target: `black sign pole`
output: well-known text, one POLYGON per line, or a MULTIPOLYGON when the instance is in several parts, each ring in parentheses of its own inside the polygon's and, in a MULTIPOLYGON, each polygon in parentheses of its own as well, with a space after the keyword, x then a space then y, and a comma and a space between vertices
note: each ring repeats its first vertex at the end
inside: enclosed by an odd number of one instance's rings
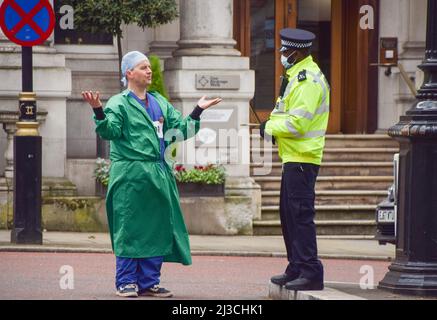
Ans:
POLYGON ((41 217, 41 187, 42 165, 42 139, 38 131, 36 95, 33 91, 33 77, 32 46, 22 46, 22 91, 19 96, 19 120, 17 123, 17 131, 14 137, 14 211, 13 228, 11 234, 11 242, 19 244, 42 244, 41 217))
POLYGON ((437 0, 428 0, 428 11, 426 53, 424 62, 418 67, 425 72, 424 82, 417 96, 418 101, 400 118, 400 122, 389 130, 389 135, 393 137, 400 142, 400 169, 398 197, 399 202, 397 226, 396 260, 389 266, 389 271, 379 284, 379 288, 402 294, 411 294, 425 296, 437 296, 437 15, 437 0))
POLYGON ((25 92, 33 92, 33 68, 32 47, 30 46, 28 47, 22 46, 22 91, 25 92))

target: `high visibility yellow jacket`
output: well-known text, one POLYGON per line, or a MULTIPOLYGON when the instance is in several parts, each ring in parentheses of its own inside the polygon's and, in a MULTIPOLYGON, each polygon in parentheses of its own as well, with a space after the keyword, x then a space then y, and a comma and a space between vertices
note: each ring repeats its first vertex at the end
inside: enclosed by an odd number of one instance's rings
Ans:
POLYGON ((309 56, 286 71, 289 82, 283 96, 278 98, 275 108, 271 114, 269 120, 266 124, 265 133, 274 137, 277 142, 279 150, 279 155, 283 163, 294 162, 310 163, 320 165, 322 161, 323 151, 329 116, 330 94, 330 88, 328 82, 316 63, 313 60, 312 56, 309 56))

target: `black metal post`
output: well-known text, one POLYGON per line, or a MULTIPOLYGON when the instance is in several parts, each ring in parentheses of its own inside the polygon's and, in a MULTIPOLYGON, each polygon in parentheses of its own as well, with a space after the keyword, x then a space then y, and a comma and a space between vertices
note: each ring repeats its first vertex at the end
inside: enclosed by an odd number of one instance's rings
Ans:
POLYGON ((417 96, 418 101, 400 118, 400 122, 389 129, 389 135, 400 142, 399 205, 398 209, 397 226, 396 260, 389 266, 389 271, 379 284, 378 288, 401 294, 409 294, 427 296, 437 296, 437 16, 437 0, 428 0, 428 9, 426 54, 424 62, 419 66, 425 73, 424 82, 417 96))
POLYGON ((22 91, 25 92, 33 92, 33 76, 32 72, 33 68, 32 49, 32 47, 22 47, 22 91))
POLYGON ((23 244, 42 244, 41 219, 41 192, 42 160, 42 140, 38 130, 36 96, 33 90, 33 76, 32 47, 22 47, 22 91, 19 97, 19 122, 17 122, 17 131, 14 137, 14 210, 13 228, 11 234, 11 242, 23 244))

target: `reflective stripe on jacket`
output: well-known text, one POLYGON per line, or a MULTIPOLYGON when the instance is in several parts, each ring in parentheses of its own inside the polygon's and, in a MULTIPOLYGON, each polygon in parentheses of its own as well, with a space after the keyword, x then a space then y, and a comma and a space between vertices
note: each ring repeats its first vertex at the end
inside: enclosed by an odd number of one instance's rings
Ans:
POLYGON ((312 56, 309 56, 291 68, 287 70, 287 75, 289 82, 287 87, 284 93, 283 98, 279 97, 275 108, 271 114, 269 120, 266 125, 265 132, 270 135, 274 136, 278 144, 280 158, 282 159, 283 163, 292 162, 297 162, 310 163, 320 165, 322 161, 323 151, 329 116, 330 96, 330 88, 328 82, 316 63, 313 60, 312 56))

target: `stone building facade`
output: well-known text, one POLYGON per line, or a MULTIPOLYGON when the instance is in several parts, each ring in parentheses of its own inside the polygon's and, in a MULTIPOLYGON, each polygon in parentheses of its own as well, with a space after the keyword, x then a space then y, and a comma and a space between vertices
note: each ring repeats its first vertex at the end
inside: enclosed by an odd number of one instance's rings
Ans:
MULTIPOLYGON (((274 97, 278 85, 277 80, 279 75, 276 30, 280 27, 308 27, 320 32, 331 30, 317 42, 316 55, 330 77, 334 99, 333 125, 329 133, 366 133, 385 132, 411 105, 414 99, 398 68, 392 67, 390 76, 385 73, 387 67, 369 65, 378 62, 378 46, 380 38, 395 37, 398 42, 399 60, 409 77, 420 85, 421 76, 417 68, 424 56, 425 40, 426 0, 358 0, 355 7, 348 6, 344 0, 178 0, 180 16, 170 24, 153 29, 142 30, 134 26, 124 26, 123 51, 136 50, 159 56, 163 62, 165 82, 173 104, 186 115, 190 113, 196 102, 203 95, 223 97, 223 103, 207 116, 204 124, 206 141, 212 132, 224 127, 238 134, 237 146, 221 145, 221 141, 209 144, 198 139, 191 142, 197 147, 203 145, 203 161, 220 161, 226 165, 228 176, 227 193, 231 196, 247 199, 244 210, 252 212, 252 218, 258 214, 260 203, 259 188, 250 176, 250 139, 249 124, 255 120, 249 104, 260 119, 265 117, 271 108, 267 101, 274 97), (367 31, 358 29, 347 17, 355 15, 357 23, 362 15, 359 10, 366 5, 372 7, 376 26, 372 37, 376 47, 369 40, 357 55, 365 53, 369 64, 361 69, 360 61, 351 62, 347 59, 354 51, 352 43, 367 31), (365 72, 368 86, 365 95, 366 106, 354 91, 348 92, 349 83, 344 73, 351 78, 360 79, 365 72), (201 78, 210 81, 213 77, 224 85, 202 87, 201 78), (362 126, 358 124, 363 109, 370 110, 367 123, 362 126), (343 17, 340 25, 337 17, 343 17), (358 122, 353 127, 348 124, 358 122), (344 38, 338 34, 347 34, 344 38)), ((46 45, 34 47, 34 89, 37 94, 41 135, 43 139, 43 177, 64 184, 75 184, 79 196, 90 196, 96 193, 93 175, 97 149, 91 108, 83 102, 80 94, 82 90, 100 90, 104 101, 119 91, 117 49, 115 42, 77 43, 56 39, 52 34, 46 45)), ((0 120, 3 128, 0 132, 0 157, 0 193, 9 189, 12 172, 12 139, 15 129, 17 98, 21 88, 21 48, 13 44, 0 32, 0 120)), ((362 86, 358 81, 356 85, 358 93, 362 86)))

